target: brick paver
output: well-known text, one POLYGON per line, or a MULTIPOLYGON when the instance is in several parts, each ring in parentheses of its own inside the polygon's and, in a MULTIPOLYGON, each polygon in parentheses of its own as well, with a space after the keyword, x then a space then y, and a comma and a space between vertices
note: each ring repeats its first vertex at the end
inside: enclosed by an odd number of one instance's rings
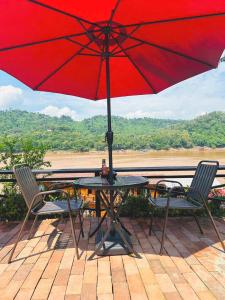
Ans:
MULTIPOLYGON (((15 299, 20 300, 40 299, 59 300, 96 300, 127 300, 131 299, 174 300, 192 300, 199 299, 206 300, 225 299, 225 255, 222 251, 210 224, 205 218, 200 220, 206 235, 201 235, 191 218, 169 219, 164 254, 160 257, 158 253, 160 246, 162 220, 156 220, 152 235, 148 236, 148 220, 131 220, 124 218, 124 222, 132 234, 132 241, 141 258, 126 255, 120 256, 100 257, 88 262, 87 259, 94 249, 94 238, 88 239, 90 228, 96 225, 96 219, 86 218, 84 224, 85 237, 79 243, 80 260, 76 259, 71 236, 71 230, 69 221, 44 220, 37 224, 36 232, 31 240, 27 240, 29 225, 15 253, 15 260, 11 265, 6 262, 20 226, 18 223, 0 224, 0 299, 7 300, 15 299)), ((225 239, 225 222, 221 220, 217 222, 221 234, 225 239)))

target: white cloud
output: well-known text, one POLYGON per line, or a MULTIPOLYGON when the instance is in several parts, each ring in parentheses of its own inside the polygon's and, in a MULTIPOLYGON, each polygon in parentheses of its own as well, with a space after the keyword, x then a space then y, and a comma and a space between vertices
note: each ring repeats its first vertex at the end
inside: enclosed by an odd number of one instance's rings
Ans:
POLYGON ((147 117, 154 118, 168 118, 173 117, 173 111, 169 110, 159 111, 153 111, 149 112, 140 110, 137 110, 133 112, 129 112, 123 116, 129 119, 132 118, 143 118, 147 117))
POLYGON ((76 111, 73 110, 68 107, 59 108, 59 107, 49 105, 40 111, 40 113, 46 114, 46 115, 59 117, 64 116, 68 116, 72 118, 74 120, 79 120, 80 118, 76 111))
POLYGON ((11 85, 8 85, 4 86, 0 86, 0 109, 14 108, 12 107, 21 100, 21 97, 23 93, 22 89, 19 88, 11 85))

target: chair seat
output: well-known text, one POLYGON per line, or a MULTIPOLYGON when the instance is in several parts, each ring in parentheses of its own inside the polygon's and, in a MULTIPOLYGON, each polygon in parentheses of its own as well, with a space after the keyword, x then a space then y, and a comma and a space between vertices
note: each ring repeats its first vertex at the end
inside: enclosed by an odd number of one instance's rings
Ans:
MULTIPOLYGON (((68 205, 67 201, 63 200, 57 200, 53 202, 48 201, 44 202, 44 204, 41 208, 37 208, 33 210, 33 213, 36 214, 40 215, 56 213, 66 213, 70 210, 68 210, 68 205)), ((78 200, 80 199, 76 200, 70 200, 70 204, 72 212, 73 211, 78 211, 82 206, 82 200, 78 200)))
MULTIPOLYGON (((184 198, 170 198, 169 208, 172 209, 201 209, 202 207, 202 205, 195 204, 191 202, 184 198)), ((155 199, 149 199, 150 203, 154 206, 160 208, 165 208, 167 205, 167 198, 163 198, 159 197, 155 199)))

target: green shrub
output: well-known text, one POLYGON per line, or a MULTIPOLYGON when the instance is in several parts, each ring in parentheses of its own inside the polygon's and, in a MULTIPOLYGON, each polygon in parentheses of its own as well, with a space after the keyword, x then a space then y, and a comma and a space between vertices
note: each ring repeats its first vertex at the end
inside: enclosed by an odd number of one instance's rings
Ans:
POLYGON ((209 197, 211 199, 209 205, 210 208, 213 215, 221 217, 224 217, 225 215, 225 188, 218 188, 214 189, 210 192, 209 197))
POLYGON ((24 219, 27 209, 25 202, 22 196, 19 192, 20 191, 16 191, 16 188, 6 187, 5 185, 4 190, 4 197, 1 198, 0 207, 0 219, 4 221, 17 221, 23 219, 24 219))
POLYGON ((126 217, 130 217, 134 218, 141 217, 145 217, 149 216, 150 211, 150 207, 147 198, 142 196, 129 196, 126 200, 124 204, 122 204, 120 212, 120 215, 126 217))
POLYGON ((209 207, 211 211, 212 215, 219 217, 224 217, 225 215, 225 209, 224 205, 221 204, 225 203, 225 199, 224 198, 222 199, 217 199, 213 200, 209 203, 209 207))
MULTIPOLYGON (((31 139, 18 139, 6 136, 2 142, 0 146, 0 162, 3 170, 8 170, 12 169, 14 165, 19 164, 27 164, 32 168, 36 168, 40 169, 45 166, 51 166, 50 162, 43 160, 46 153, 46 149, 42 146, 38 146, 33 143, 31 139)), ((2 196, 0 202, 0 220, 19 220, 23 219, 26 213, 27 209, 25 202, 16 184, 7 182, 3 184, 1 191, 2 196)), ((4 178, 7 179, 11 179, 14 177, 11 175, 5 175, 4 178)))

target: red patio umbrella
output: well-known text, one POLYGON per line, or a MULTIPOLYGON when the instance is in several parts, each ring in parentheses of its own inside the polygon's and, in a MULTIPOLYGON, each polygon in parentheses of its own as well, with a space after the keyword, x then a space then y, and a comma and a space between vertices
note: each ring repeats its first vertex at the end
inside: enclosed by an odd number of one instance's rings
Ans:
POLYGON ((30 87, 35 90, 53 92, 74 95, 94 100, 107 98, 108 126, 107 138, 109 151, 110 179, 112 181, 112 152, 113 134, 111 126, 111 110, 110 97, 158 93, 166 88, 190 77, 217 67, 219 59, 225 47, 225 0, 206 0, 202 1, 190 0, 88 0, 84 1, 66 0, 0 0, 0 69, 12 75, 30 87))

